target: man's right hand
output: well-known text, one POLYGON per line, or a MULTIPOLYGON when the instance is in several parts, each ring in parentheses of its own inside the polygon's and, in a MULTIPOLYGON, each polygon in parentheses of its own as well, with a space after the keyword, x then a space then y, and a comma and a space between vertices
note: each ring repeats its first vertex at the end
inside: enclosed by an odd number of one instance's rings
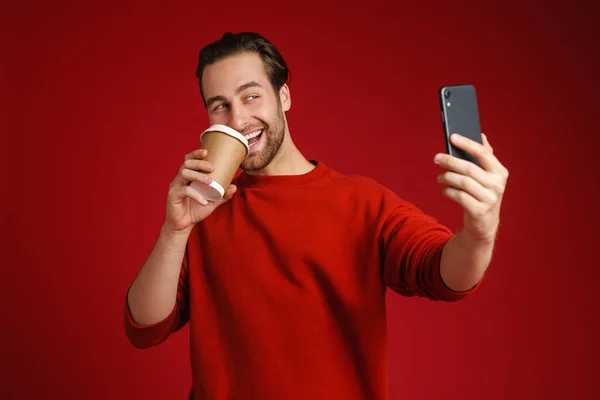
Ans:
POLYGON ((171 232, 176 233, 188 231, 197 223, 209 216, 218 206, 231 199, 237 188, 233 184, 228 187, 223 198, 214 202, 206 200, 202 195, 189 186, 191 182, 198 182, 206 184, 210 184, 212 180, 209 176, 205 174, 213 171, 215 166, 209 162, 202 159, 208 154, 206 149, 198 149, 185 156, 185 160, 180 169, 178 174, 172 182, 168 193, 166 217, 164 228, 171 232))

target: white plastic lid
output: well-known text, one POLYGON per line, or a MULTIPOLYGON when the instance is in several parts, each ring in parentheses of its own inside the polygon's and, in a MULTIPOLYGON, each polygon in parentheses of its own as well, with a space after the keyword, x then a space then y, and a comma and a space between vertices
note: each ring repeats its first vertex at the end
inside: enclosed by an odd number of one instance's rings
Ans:
POLYGON ((221 199, 224 195, 225 191, 223 187, 217 182, 213 180, 210 184, 206 184, 198 182, 192 182, 190 185, 193 189, 199 192, 206 200, 213 201, 217 201, 221 199))
POLYGON ((201 141, 203 136, 206 132, 217 131, 222 132, 231 136, 237 139, 245 145, 246 149, 246 154, 250 153, 249 152, 249 146, 248 141, 242 134, 231 128, 225 125, 218 124, 214 124, 200 135, 201 141))

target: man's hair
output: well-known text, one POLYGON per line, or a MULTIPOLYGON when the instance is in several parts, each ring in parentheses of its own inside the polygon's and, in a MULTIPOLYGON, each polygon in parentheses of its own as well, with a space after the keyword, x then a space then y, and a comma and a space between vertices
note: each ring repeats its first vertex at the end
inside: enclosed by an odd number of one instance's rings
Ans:
POLYGON ((235 34, 227 32, 220 39, 202 48, 199 54, 199 60, 196 75, 199 80, 199 87, 203 102, 206 108, 206 99, 203 92, 202 81, 202 75, 205 68, 210 65, 230 56, 248 52, 253 52, 259 55, 261 58, 270 82, 276 95, 284 84, 289 83, 291 78, 291 74, 282 56, 276 47, 264 37, 257 33, 251 32, 243 32, 235 34))

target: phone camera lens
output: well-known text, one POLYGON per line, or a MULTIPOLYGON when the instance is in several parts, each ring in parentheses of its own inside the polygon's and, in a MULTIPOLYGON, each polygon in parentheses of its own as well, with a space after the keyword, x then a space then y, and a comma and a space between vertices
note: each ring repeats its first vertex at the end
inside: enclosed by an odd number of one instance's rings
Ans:
POLYGON ((451 94, 451 93, 450 91, 446 91, 444 94, 444 95, 446 99, 450 98, 451 94))

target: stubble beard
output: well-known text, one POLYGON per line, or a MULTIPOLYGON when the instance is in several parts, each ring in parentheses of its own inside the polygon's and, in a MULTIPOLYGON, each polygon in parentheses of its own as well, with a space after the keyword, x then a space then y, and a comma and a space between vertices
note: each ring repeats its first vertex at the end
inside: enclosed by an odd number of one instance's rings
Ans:
POLYGON ((253 154, 251 149, 250 155, 242 162, 240 168, 245 171, 248 172, 258 171, 263 169, 270 164, 278 152, 283 142, 285 133, 285 121, 283 111, 279 103, 275 119, 270 123, 265 125, 263 133, 266 142, 263 149, 258 154, 253 154))

